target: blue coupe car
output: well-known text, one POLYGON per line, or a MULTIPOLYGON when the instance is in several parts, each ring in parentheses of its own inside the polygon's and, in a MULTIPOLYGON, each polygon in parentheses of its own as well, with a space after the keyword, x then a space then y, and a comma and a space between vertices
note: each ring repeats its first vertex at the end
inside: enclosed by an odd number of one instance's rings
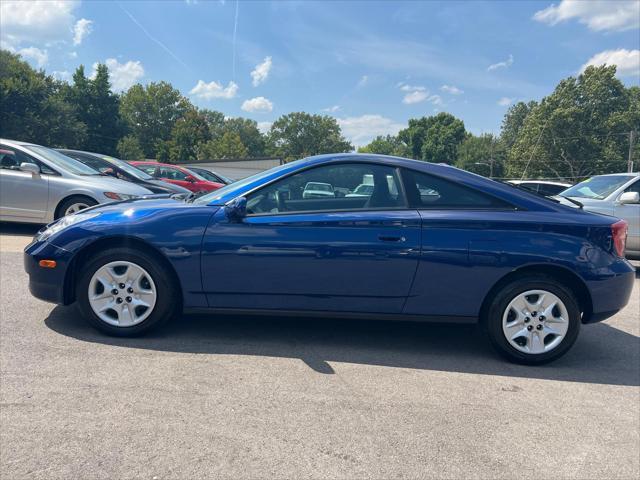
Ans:
POLYGON ((543 197, 445 165, 377 155, 337 154, 312 157, 277 167, 195 199, 145 198, 90 208, 47 225, 26 249, 24 260, 33 296, 62 305, 77 302, 86 320, 107 334, 129 336, 143 333, 184 312, 288 314, 450 322, 482 322, 494 347, 511 360, 536 365, 564 355, 576 340, 581 324, 601 321, 618 312, 629 300, 635 276, 634 269, 624 258, 626 222, 562 205, 543 197), (308 184, 330 185, 326 195, 304 195, 308 184))

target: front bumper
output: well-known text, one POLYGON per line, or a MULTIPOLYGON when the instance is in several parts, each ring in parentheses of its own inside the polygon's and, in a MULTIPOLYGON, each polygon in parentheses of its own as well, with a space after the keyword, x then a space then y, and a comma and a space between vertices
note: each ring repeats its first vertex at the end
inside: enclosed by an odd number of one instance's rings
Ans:
POLYGON ((35 240, 25 248, 23 258, 25 271, 29 276, 29 289, 32 295, 37 298, 49 302, 59 304, 66 304, 65 293, 65 288, 66 274, 72 258, 72 253, 51 244, 46 241, 39 241, 35 240), (40 260, 55 260, 56 264, 55 268, 44 268, 39 265, 40 260))

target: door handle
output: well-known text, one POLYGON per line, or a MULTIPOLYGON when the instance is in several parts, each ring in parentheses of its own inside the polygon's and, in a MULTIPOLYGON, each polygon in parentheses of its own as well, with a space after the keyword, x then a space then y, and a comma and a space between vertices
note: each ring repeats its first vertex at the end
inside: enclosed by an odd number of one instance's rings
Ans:
POLYGON ((378 238, 380 241, 389 242, 405 242, 406 238, 403 236, 395 236, 379 235, 378 238))

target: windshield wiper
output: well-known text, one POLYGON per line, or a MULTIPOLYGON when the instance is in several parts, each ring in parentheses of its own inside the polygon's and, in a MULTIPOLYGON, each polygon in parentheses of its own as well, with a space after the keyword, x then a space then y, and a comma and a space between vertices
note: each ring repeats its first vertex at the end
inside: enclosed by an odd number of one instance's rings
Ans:
POLYGON ((563 196, 561 195, 562 198, 567 200, 576 205, 581 209, 583 209, 584 205, 580 202, 569 197, 563 196))

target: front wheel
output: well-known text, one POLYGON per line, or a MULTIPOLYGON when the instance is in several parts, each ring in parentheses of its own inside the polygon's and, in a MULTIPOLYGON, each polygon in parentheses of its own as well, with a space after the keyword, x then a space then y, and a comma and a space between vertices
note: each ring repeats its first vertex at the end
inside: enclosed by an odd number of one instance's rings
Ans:
POLYGON ((92 325, 106 333, 117 336, 135 336, 146 332, 169 320, 174 315, 177 302, 172 298, 173 292, 170 276, 154 257, 140 251, 123 248, 116 248, 101 252, 82 267, 82 273, 77 287, 76 296, 83 317, 92 325))
POLYGON ((508 284, 499 291, 492 300, 485 319, 487 331, 492 344, 502 355, 515 362, 534 365, 550 362, 565 354, 572 346, 576 340, 579 332, 581 320, 580 310, 572 292, 560 283, 549 277, 543 276, 531 276, 517 279, 508 284))

